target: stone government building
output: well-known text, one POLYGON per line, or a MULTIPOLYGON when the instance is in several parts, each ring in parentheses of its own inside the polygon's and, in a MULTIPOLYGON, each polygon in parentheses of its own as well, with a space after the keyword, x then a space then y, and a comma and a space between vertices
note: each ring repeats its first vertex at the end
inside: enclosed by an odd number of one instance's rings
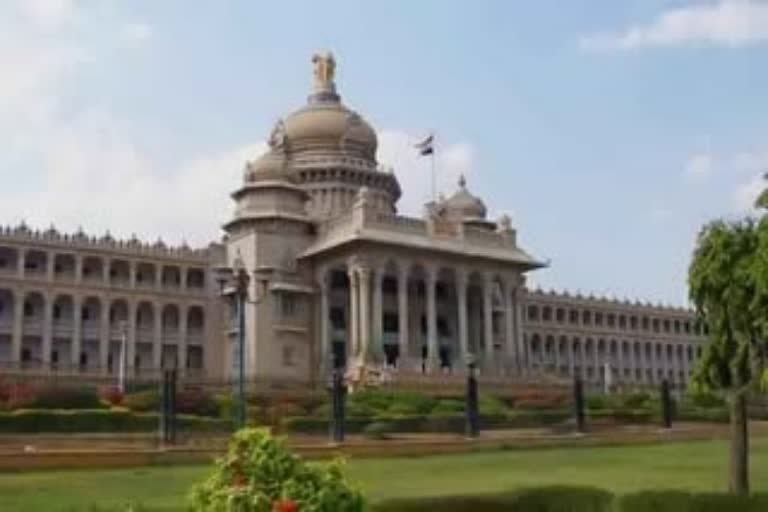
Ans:
POLYGON ((108 376, 116 373, 123 338, 129 375, 156 375, 159 368, 178 367, 187 377, 232 378, 239 361, 228 312, 215 277, 217 267, 243 265, 252 276, 246 314, 245 368, 249 377, 309 381, 324 377, 333 366, 359 368, 385 364, 398 373, 461 374, 471 354, 483 374, 511 378, 535 375, 582 376, 591 384, 653 385, 666 378, 682 388, 705 339, 690 310, 526 289, 524 275, 545 265, 521 249, 509 217, 489 220, 484 202, 470 193, 462 177, 453 196, 426 204, 422 219, 396 214, 401 188, 393 172, 377 165, 377 133, 362 117, 342 104, 334 83, 335 61, 329 53, 314 56, 314 86, 306 105, 275 123, 266 154, 246 164, 242 186, 232 194, 236 207, 222 240, 200 250, 112 238, 31 230, 25 225, 0 229, 0 363, 4 372, 108 376))

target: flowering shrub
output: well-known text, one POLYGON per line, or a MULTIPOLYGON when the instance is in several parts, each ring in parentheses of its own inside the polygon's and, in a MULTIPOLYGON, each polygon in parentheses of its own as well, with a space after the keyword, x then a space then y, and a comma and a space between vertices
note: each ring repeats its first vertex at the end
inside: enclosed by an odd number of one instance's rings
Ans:
POLYGON ((213 474, 206 480, 193 488, 191 494, 192 511, 201 512, 362 512, 365 506, 362 494, 351 486, 344 478, 339 461, 326 465, 309 465, 297 456, 290 453, 281 441, 276 440, 264 429, 244 429, 237 432, 230 441, 227 454, 216 462, 213 474))
POLYGON ((99 387, 99 395, 100 399, 107 403, 111 406, 118 406, 122 404, 124 396, 123 392, 116 386, 110 385, 106 386, 99 387))
POLYGON ((34 402, 37 397, 39 391, 39 387, 29 382, 18 381, 0 379, 0 410, 13 410, 28 407, 34 402))

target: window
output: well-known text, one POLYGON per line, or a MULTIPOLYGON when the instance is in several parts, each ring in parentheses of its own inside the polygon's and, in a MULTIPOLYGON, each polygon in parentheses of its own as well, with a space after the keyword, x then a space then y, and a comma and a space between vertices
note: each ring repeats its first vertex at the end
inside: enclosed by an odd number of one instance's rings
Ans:
POLYGON ((585 325, 591 325, 592 317, 591 312, 585 309, 582 313, 582 323, 585 325))
POLYGON ((537 321, 538 319, 538 307, 534 305, 532 305, 528 307, 528 319, 533 321, 537 321))
POLYGON ((346 328, 346 324, 344 312, 343 308, 335 307, 330 309, 330 321, 333 329, 341 330, 346 328))
POLYGON ((90 320, 90 311, 87 307, 83 307, 82 310, 81 314, 81 318, 83 321, 87 321, 90 320))
POLYGON ((551 321, 552 317, 552 312, 551 307, 547 306, 546 305, 543 309, 543 321, 551 321))
POLYGON ((53 312, 53 318, 57 320, 61 318, 61 307, 58 305, 54 305, 53 312))
POLYGON ((600 326, 604 325, 603 324, 603 314, 600 312, 596 312, 595 315, 595 325, 600 326))
POLYGON ((613 327, 615 326, 616 318, 614 314, 612 313, 611 313, 607 315, 607 324, 609 327, 613 327))
POLYGON ((577 324, 579 315, 577 310, 570 310, 569 313, 569 320, 571 324, 577 324))
POLYGON ((288 345, 290 346, 284 346, 282 351, 283 365, 286 366, 295 366, 295 347, 288 345))
POLYGON ((397 314, 393 313, 384 313, 383 318, 383 331, 388 333, 395 332, 399 332, 399 319, 397 314))
POLYGON ((289 318, 295 316, 298 312, 298 298, 294 295, 285 293, 281 295, 280 305, 281 309, 281 314, 283 318, 289 318))
POLYGON ((24 316, 27 317, 33 317, 35 313, 34 305, 29 302, 25 302, 24 305, 24 316))

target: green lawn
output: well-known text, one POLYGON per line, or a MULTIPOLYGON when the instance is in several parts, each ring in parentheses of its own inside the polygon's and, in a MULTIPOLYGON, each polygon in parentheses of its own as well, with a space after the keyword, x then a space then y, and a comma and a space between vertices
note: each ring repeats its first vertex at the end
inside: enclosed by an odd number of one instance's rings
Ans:
MULTIPOLYGON (((587 484, 621 492, 645 489, 680 489, 702 491, 724 490, 727 470, 727 443, 720 441, 710 441, 637 446, 512 451, 402 459, 354 460, 347 465, 350 476, 361 485, 373 500, 395 497, 485 493, 535 485, 556 484, 587 484)), ((200 466, 183 466, 120 470, 64 471, 9 474, 0 474, 0 510, 19 512, 88 510, 91 505, 112 506, 133 502, 164 510, 180 510, 189 486, 206 475, 208 468, 200 466)), ((754 491, 768 491, 768 438, 754 439, 752 450, 752 477, 754 491)))

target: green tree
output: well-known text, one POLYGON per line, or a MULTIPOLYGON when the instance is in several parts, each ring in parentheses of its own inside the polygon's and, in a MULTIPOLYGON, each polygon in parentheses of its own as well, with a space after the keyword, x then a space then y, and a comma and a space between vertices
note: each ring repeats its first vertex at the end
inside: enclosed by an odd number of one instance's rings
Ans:
MULTIPOLYGON (((766 334, 768 330, 768 218, 764 215, 759 219, 748 218, 730 222, 719 220, 706 225, 700 233, 689 270, 689 293, 702 323, 708 333, 709 341, 694 373, 693 385, 699 389, 720 391, 727 397, 730 409, 731 434, 729 490, 737 494, 749 493, 748 432, 747 404, 749 394, 755 390, 765 372, 766 334)), ((755 205, 760 208, 765 208, 764 193, 755 205)))

